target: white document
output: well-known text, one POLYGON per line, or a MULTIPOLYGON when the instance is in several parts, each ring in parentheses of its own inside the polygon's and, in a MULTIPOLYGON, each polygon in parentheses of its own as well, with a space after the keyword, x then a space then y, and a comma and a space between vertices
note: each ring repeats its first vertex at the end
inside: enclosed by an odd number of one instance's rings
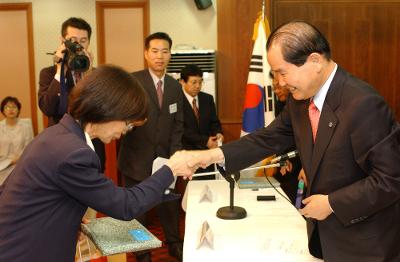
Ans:
MULTIPOLYGON (((164 158, 160 157, 158 157, 153 161, 152 170, 152 174, 153 174, 157 171, 164 165, 166 164, 169 159, 164 158)), ((177 176, 174 176, 174 180, 169 187, 169 189, 174 189, 176 184, 177 176)))

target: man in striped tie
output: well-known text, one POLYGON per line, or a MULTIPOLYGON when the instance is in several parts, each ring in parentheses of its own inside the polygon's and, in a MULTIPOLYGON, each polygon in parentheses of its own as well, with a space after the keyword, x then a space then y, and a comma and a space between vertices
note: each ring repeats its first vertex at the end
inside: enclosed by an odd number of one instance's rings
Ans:
MULTIPOLYGON (((180 77, 180 82, 183 88, 184 98, 183 106, 184 118, 184 132, 182 142, 184 149, 188 150, 209 149, 218 147, 219 144, 222 144, 224 138, 220 121, 217 115, 213 96, 201 91, 203 82, 203 72, 199 67, 193 64, 188 64, 181 70, 180 77)), ((214 165, 211 165, 204 169, 200 169, 195 173, 198 173, 214 171, 214 165)), ((204 176, 195 177, 194 179, 215 179, 215 175, 206 175, 204 176)))
MULTIPOLYGON (((168 158, 176 151, 182 149, 183 119, 182 105, 183 101, 182 96, 181 87, 177 81, 166 73, 166 69, 170 60, 171 56, 172 41, 168 34, 161 32, 150 34, 145 40, 145 48, 144 55, 149 69, 138 71, 133 73, 134 76, 142 85, 147 94, 149 107, 149 115, 146 124, 136 128, 132 132, 128 133, 122 138, 118 158, 118 167, 124 179, 125 185, 130 187, 139 183, 151 175, 153 162, 157 157, 168 158)), ((175 257, 180 261, 182 260, 182 252, 183 246, 179 231, 179 213, 180 207, 178 201, 168 201, 157 206, 156 210, 165 234, 169 250, 169 254, 175 257)), ((151 261, 150 252, 136 252, 136 260, 142 262, 151 261)), ((137 219, 146 226, 146 218, 143 216, 137 219)))
POLYGON ((271 33, 267 43, 268 59, 272 72, 282 86, 289 89, 291 94, 283 111, 269 126, 216 149, 188 153, 196 156, 196 161, 188 163, 193 166, 204 166, 214 162, 223 163, 227 173, 232 173, 250 165, 274 153, 280 153, 297 146, 308 183, 305 199, 301 202, 306 206, 299 211, 307 218, 308 247, 311 254, 328 262, 339 262, 346 261, 357 262, 400 261, 400 223, 400 133, 400 126, 389 106, 373 87, 351 75, 333 61, 329 44, 323 34, 313 25, 300 21, 293 21, 280 26, 271 33))

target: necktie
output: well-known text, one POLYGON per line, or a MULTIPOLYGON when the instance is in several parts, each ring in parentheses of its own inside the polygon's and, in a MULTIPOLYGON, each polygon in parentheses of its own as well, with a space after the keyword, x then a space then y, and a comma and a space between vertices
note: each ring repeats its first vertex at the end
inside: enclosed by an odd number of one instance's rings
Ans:
POLYGON ((192 103, 193 111, 197 120, 198 123, 199 121, 199 110, 197 106, 196 99, 197 98, 193 98, 192 103))
POLYGON ((160 80, 157 82, 156 93, 157 91, 157 96, 159 104, 160 109, 162 106, 163 95, 162 86, 162 80, 160 80))
POLYGON ((81 74, 81 72, 74 71, 75 85, 82 79, 81 74))
POLYGON ((311 125, 313 137, 313 141, 315 142, 317 132, 318 128, 319 119, 320 117, 320 113, 318 109, 315 105, 313 101, 312 99, 308 109, 309 117, 311 125))

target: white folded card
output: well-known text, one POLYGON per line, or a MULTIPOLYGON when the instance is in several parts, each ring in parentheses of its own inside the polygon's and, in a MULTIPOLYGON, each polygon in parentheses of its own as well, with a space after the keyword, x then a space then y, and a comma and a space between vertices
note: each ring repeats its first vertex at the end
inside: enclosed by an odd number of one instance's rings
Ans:
POLYGON ((205 185, 200 195, 199 203, 200 202, 213 202, 214 198, 214 194, 213 193, 209 187, 208 185, 205 185))
POLYGON ((201 247, 208 247, 212 249, 214 248, 214 244, 213 233, 207 221, 205 221, 203 222, 198 235, 198 239, 196 249, 198 249, 201 247))

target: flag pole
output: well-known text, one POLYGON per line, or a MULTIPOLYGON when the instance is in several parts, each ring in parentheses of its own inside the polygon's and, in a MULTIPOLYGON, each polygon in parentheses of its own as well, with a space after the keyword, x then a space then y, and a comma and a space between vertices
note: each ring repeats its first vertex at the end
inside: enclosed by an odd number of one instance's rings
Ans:
POLYGON ((265 19, 265 0, 263 0, 262 3, 262 21, 266 20, 265 19))

